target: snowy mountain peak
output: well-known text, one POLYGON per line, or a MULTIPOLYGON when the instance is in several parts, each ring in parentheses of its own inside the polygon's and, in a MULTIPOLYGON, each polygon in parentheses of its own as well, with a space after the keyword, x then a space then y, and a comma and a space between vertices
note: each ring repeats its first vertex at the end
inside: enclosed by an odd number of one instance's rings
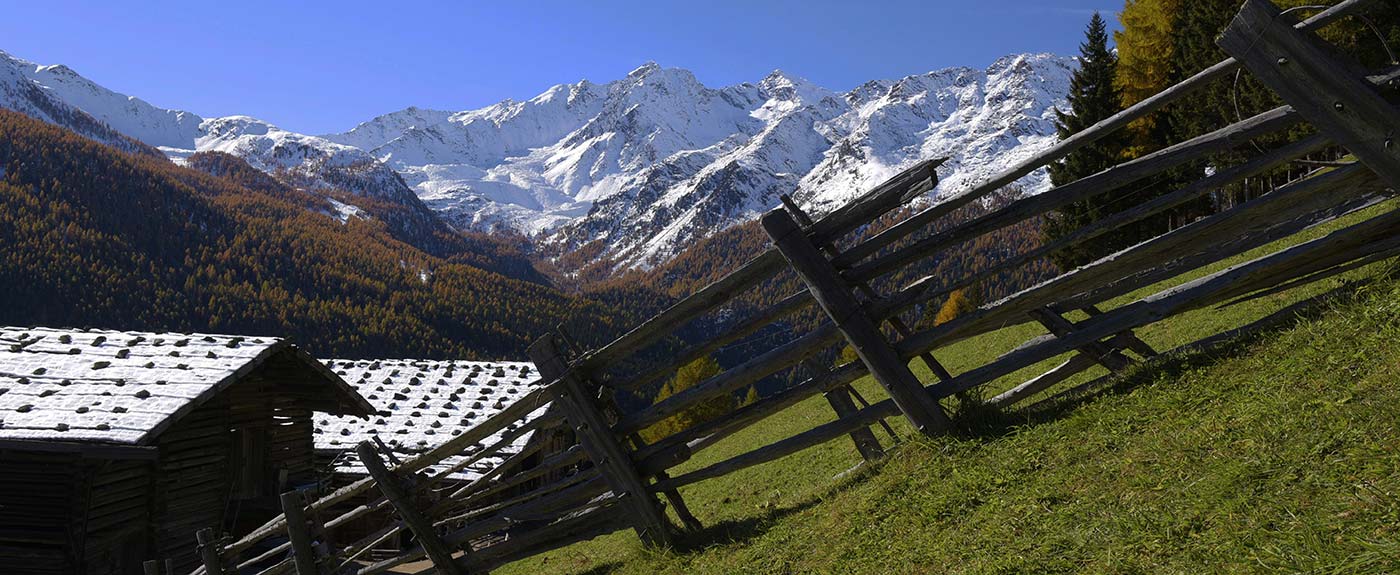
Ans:
MULTIPOLYGON (((699 238, 755 217, 778 203, 778 194, 789 193, 814 211, 831 209, 919 160, 945 156, 938 194, 969 186, 1055 142, 1053 108, 1064 103, 1075 60, 1048 54, 1012 54, 984 69, 953 67, 891 80, 873 80, 841 94, 777 69, 757 82, 714 88, 705 86, 688 70, 646 63, 613 82, 560 84, 524 101, 507 100, 475 110, 449 111, 410 107, 364 121, 347 132, 317 136, 298 134, 244 115, 205 119, 190 113, 162 109, 96 85, 64 66, 38 66, 0 52, 0 105, 73 127, 86 115, 85 134, 111 143, 125 135, 158 147, 177 160, 200 150, 223 151, 305 188, 335 190, 385 199, 439 216, 458 228, 506 228, 527 234, 560 251, 600 241, 603 256, 625 268, 659 264, 699 238)), ((1020 182, 1028 194, 1047 186, 1045 173, 1037 172, 1020 182)))

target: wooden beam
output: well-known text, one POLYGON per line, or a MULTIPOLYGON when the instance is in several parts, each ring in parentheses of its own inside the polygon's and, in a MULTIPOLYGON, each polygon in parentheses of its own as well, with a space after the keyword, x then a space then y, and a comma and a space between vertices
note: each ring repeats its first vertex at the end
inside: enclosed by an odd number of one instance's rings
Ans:
POLYGON ((528 355, 544 379, 558 382, 555 401, 563 410, 566 417, 573 426, 577 435, 613 490, 631 510, 634 529, 645 545, 652 546, 668 546, 671 542, 671 532, 669 524, 634 467, 628 454, 610 428, 604 415, 598 407, 596 398, 586 387, 582 379, 572 370, 560 353, 552 335, 546 335, 535 342, 528 350, 528 355))
MULTIPOLYGON (((1086 355, 1112 372, 1119 372, 1128 368, 1132 362, 1118 351, 1099 341, 1092 341, 1078 348, 1081 353, 1086 355)), ((1062 316, 1046 307, 1030 310, 1029 314, 1045 327, 1049 332, 1057 337, 1067 337, 1074 331, 1074 324, 1062 316)))
POLYGON ((204 528, 196 531, 197 550, 202 562, 205 575, 225 575, 221 565, 219 545, 212 528, 204 528))
MULTIPOLYGON (((414 504, 410 495, 402 484, 399 476, 387 468, 374 445, 368 441, 362 441, 357 446, 357 453, 365 467, 386 499, 393 505, 400 517, 408 526, 437 571, 442 575, 463 575, 462 571, 452 557, 451 552, 438 534, 432 523, 414 504)), ((464 548, 463 554, 470 553, 464 548)))
POLYGON ((762 225, 781 253, 806 284, 819 305, 842 333, 880 384, 884 387, 916 430, 923 434, 932 435, 949 428, 950 422, 937 401, 924 391, 921 384, 857 302, 846 285, 840 280, 835 269, 811 242, 801 228, 789 214, 779 209, 763 215, 762 225))
POLYGON ((297 575, 318 575, 318 570, 316 564, 316 558, 303 507, 304 501, 300 492, 294 490, 280 494, 280 500, 287 523, 288 532, 293 554, 297 575))
MULTIPOLYGON (((849 434, 864 461, 875 461, 884 457, 884 452, 878 440, 868 426, 854 430, 849 434)), ((838 419, 849 416, 858 411, 847 388, 842 387, 824 393, 826 398, 836 414, 838 419)))
POLYGON ((1313 124, 1347 149, 1395 189, 1400 189, 1400 123, 1400 112, 1378 92, 1366 78, 1366 74, 1352 63, 1334 56, 1332 48, 1314 35, 1294 29, 1291 17, 1266 0, 1246 0, 1240 11, 1218 40, 1220 47, 1242 62, 1256 78, 1273 90, 1313 124))

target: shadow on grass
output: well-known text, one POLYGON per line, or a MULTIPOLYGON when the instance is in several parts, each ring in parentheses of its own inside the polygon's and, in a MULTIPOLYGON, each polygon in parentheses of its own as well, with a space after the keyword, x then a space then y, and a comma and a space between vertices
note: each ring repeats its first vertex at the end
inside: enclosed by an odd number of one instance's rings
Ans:
MULTIPOLYGON (((989 439, 1008 435, 1021 428, 1060 419, 1083 405, 1097 401, 1102 398, 1125 394, 1152 381, 1178 378, 1183 375, 1246 354, 1253 344, 1323 315, 1329 310, 1355 302, 1361 293, 1359 288, 1374 281, 1369 279, 1345 284, 1322 294, 1297 302, 1251 324, 1194 342, 1166 352, 1148 362, 1139 363, 1124 374, 1110 374, 1018 409, 1005 409, 986 403, 976 387, 968 397, 962 397, 952 416, 955 426, 954 435, 966 439, 989 439)), ((1376 279, 1394 280, 1396 270, 1389 270, 1376 279)), ((1247 300, 1242 298, 1217 307, 1222 308, 1247 300)))

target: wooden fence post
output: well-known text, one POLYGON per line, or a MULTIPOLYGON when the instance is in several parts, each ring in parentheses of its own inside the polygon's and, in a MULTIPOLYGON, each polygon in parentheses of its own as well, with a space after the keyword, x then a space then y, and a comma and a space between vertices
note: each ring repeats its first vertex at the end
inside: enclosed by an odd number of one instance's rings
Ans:
POLYGON ((629 454, 613 433, 595 398, 588 392, 582 380, 561 356, 553 335, 549 334, 536 341, 528 350, 528 354, 544 381, 558 381, 556 399, 594 463, 601 471, 610 487, 632 511, 633 527, 644 544, 651 546, 668 546, 671 542, 671 531, 667 520, 633 464, 629 454))
POLYGON ((205 569, 204 574, 209 575, 225 575, 221 565, 219 546, 212 528, 204 528, 196 531, 197 550, 205 569))
MULTIPOLYGON (((857 450, 865 461, 872 461, 882 458, 884 454, 883 448, 871 429, 867 427, 853 431, 850 436, 857 450)), ((835 388, 823 394, 839 419, 857 412, 852 395, 852 388, 848 385, 835 388)), ((813 379, 819 375, 822 369, 815 360, 810 358, 802 363, 813 379)))
POLYGON ((298 491, 293 490, 280 494, 280 500, 287 522, 287 530, 293 553, 293 558, 296 569, 298 575, 317 575, 316 558, 303 507, 303 499, 298 491))
POLYGON ((1310 32, 1297 30, 1292 19, 1266 0, 1248 0, 1217 42, 1223 50, 1235 57, 1257 78, 1335 142, 1345 147, 1393 188, 1400 189, 1400 112, 1381 95, 1353 63, 1334 57, 1330 46, 1310 32))
POLYGON ((143 563, 143 571, 144 575, 160 575, 159 562, 155 560, 148 560, 143 563))
MULTIPOLYGON (((452 557, 450 551, 436 531, 432 523, 414 504, 409 493, 403 487, 400 476, 387 468, 374 445, 367 441, 362 441, 357 446, 357 454, 384 496, 390 502, 413 533, 418 542, 439 573, 443 575, 462 575, 463 571, 452 557)), ((464 549, 464 562, 469 553, 464 549)))
MULTIPOLYGON (((1126 369, 1131 365, 1132 361, 1112 347, 1100 342, 1095 341, 1078 348, 1079 352, 1084 354, 1111 371, 1116 372, 1126 369)), ((1065 337, 1074 331, 1073 323, 1046 307, 1030 310, 1029 314, 1057 337, 1065 337)))
POLYGON ((849 287, 842 282, 833 266, 812 243, 791 215, 778 208, 763 215, 762 225, 779 250, 808 287, 814 298, 855 350, 875 378, 886 390, 904 415, 919 433, 931 435, 947 429, 950 423, 942 408, 924 388, 853 296, 849 287))

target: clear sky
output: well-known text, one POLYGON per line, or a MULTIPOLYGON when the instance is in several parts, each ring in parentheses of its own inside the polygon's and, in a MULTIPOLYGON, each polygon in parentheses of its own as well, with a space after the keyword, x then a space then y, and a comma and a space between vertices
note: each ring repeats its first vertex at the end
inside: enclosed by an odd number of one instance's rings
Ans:
POLYGON ((893 78, 958 65, 983 67, 1002 55, 1018 52, 1075 53, 1090 14, 1097 8, 1112 22, 1121 0, 948 0, 868 2, 794 1, 596 1, 394 2, 206 1, 76 2, 65 0, 3 0, 0 10, 0 49, 41 64, 65 64, 107 88, 140 97, 158 106, 188 110, 205 117, 245 113, 288 129, 311 134, 346 130, 373 116, 410 106, 460 110, 485 106, 507 98, 528 99, 552 85, 586 79, 605 83, 648 61, 690 69, 707 86, 757 81, 776 68, 840 91, 877 78, 893 78))

